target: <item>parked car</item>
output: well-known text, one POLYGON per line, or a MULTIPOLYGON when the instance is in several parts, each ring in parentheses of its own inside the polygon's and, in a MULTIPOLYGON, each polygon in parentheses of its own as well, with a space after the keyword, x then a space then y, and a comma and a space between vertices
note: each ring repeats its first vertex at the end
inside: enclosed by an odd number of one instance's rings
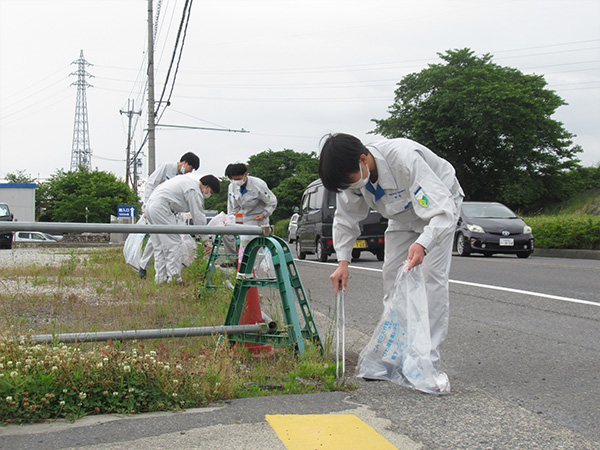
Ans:
POLYGON ((53 243, 58 241, 57 238, 49 234, 43 232, 33 231, 19 231, 15 233, 14 240, 16 242, 44 243, 53 243))
MULTIPOLYGON (((0 248, 12 249, 13 232, 0 232, 0 248)), ((13 221, 14 216, 10 211, 8 204, 4 203, 0 203, 0 221, 13 221)))
POLYGON ((463 202, 455 234, 454 246, 459 256, 467 256, 473 253, 480 253, 486 256, 491 256, 496 253, 505 254, 515 254, 520 258, 528 258, 534 251, 534 239, 531 228, 526 224, 524 220, 503 204, 495 202, 463 202))
POLYGON ((293 243, 297 238, 297 231, 299 215, 298 213, 295 213, 291 216, 290 221, 288 227, 288 242, 293 243))
MULTIPOLYGON (((296 245, 296 251, 298 259, 305 259, 307 254, 315 254, 319 261, 326 261, 331 254, 335 252, 332 237, 332 227, 336 204, 336 194, 326 189, 320 180, 316 180, 309 185, 303 193, 297 228, 296 245)), ((368 251, 376 255, 381 262, 384 258, 385 231, 389 222, 374 210, 370 210, 367 218, 360 222, 361 234, 356 241, 352 254, 352 259, 359 259, 362 251, 368 251)))

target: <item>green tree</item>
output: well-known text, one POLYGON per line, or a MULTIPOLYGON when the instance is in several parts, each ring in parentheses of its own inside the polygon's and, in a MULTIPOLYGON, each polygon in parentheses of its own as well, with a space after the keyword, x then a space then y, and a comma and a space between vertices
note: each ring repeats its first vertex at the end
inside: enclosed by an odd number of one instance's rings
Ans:
POLYGON ((311 182, 318 178, 318 173, 310 173, 302 173, 294 177, 284 179, 273 191, 278 200, 278 205, 270 221, 273 225, 277 221, 285 218, 289 218, 293 213, 293 207, 300 207, 301 197, 304 190, 311 182))
POLYGON ((311 154, 296 152, 290 149, 285 149, 281 151, 276 151, 268 150, 251 156, 248 160, 247 166, 250 174, 259 178, 265 181, 271 190, 277 187, 283 180, 293 177, 303 173, 318 173, 318 159, 313 151, 311 154))
POLYGON ((225 177, 219 178, 220 184, 220 193, 211 195, 211 197, 205 201, 205 209, 214 210, 221 212, 227 212, 227 203, 229 180, 225 177))
POLYGON ((395 103, 389 108, 390 118, 374 121, 377 125, 374 131, 389 138, 408 137, 425 145, 454 165, 459 179, 469 199, 502 201, 515 208, 524 208, 540 201, 552 201, 564 199, 565 195, 560 176, 567 170, 579 167, 577 155, 581 148, 572 144, 573 135, 565 130, 561 123, 551 118, 557 108, 565 104, 564 100, 551 90, 546 89, 547 84, 542 76, 525 74, 514 68, 500 66, 492 62, 492 55, 486 54, 478 58, 469 48, 438 54, 444 63, 432 64, 420 72, 407 75, 398 84, 395 93, 395 103))
POLYGON ((10 183, 35 183, 35 179, 29 174, 24 171, 26 170, 17 170, 17 172, 15 173, 7 173, 5 177, 9 184, 10 183))
POLYGON ((133 191, 124 182, 120 181, 111 173, 100 171, 90 171, 82 167, 78 172, 65 172, 61 170, 51 176, 45 194, 45 200, 47 207, 46 214, 43 219, 57 222, 85 222, 106 223, 110 221, 110 215, 116 215, 118 205, 139 205, 139 199, 133 191))

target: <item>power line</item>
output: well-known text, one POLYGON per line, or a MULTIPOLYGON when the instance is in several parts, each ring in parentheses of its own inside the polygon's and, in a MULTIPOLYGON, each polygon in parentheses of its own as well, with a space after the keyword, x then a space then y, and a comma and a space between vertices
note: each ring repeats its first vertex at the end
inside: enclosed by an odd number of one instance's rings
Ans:
POLYGON ((191 12, 192 0, 186 0, 184 5, 182 17, 177 35, 173 53, 165 81, 165 82, 158 105, 157 112, 163 104, 163 100, 167 87, 169 81, 170 75, 178 50, 179 48, 179 53, 175 70, 171 84, 171 88, 163 111, 157 121, 159 121, 163 114, 169 104, 173 91, 183 51, 191 12), (183 29, 183 35, 181 34, 183 29))

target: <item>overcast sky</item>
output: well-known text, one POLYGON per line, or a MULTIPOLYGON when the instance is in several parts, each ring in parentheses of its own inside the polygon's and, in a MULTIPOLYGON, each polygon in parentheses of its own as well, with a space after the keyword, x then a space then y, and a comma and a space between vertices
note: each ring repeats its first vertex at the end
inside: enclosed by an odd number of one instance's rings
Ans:
MULTIPOLYGON (((577 135, 575 142, 583 147, 582 163, 589 166, 600 163, 600 0, 439 0, 301 0, 194 0, 183 53, 171 102, 159 121, 163 124, 246 130, 250 133, 181 129, 158 129, 156 136, 156 164, 178 160, 183 153, 191 150, 201 157, 200 173, 221 176, 229 162, 246 162, 249 156, 267 150, 318 151, 320 137, 329 132, 348 132, 368 142, 380 137, 368 134, 374 127, 373 119, 384 119, 393 100, 395 86, 403 77, 440 61, 436 53, 469 46, 477 55, 492 53, 494 62, 544 76, 549 86, 569 104, 560 108, 554 118, 564 123, 565 129, 577 135)), ((129 98, 142 113, 135 128, 134 145, 140 147, 147 123, 145 81, 147 37, 147 0, 0 0, 0 179, 20 169, 43 180, 60 169, 69 170, 77 92, 74 62, 82 49, 89 66, 87 102, 93 168, 109 171, 120 177, 124 177, 128 119, 118 111, 127 109, 129 98)), ((156 44, 156 99, 160 98, 185 0, 162 0, 156 44)), ((146 147, 142 177, 147 176, 146 147)))

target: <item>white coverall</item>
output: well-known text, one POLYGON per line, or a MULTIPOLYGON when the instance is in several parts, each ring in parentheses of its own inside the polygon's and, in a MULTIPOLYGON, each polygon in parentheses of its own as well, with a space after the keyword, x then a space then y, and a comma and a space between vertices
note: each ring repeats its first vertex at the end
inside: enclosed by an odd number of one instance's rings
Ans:
MULTIPOLYGON (((228 190, 228 199, 227 204, 228 214, 234 214, 241 211, 243 215, 243 223, 246 225, 269 225, 269 219, 277 205, 277 199, 262 179, 248 175, 248 179, 245 188, 237 187, 230 183, 228 190), (261 221, 255 220, 255 216, 263 214, 265 218, 261 221)), ((229 253, 235 252, 234 237, 231 235, 226 235, 223 240, 226 251, 229 253)), ((253 236, 240 236, 240 246, 242 249, 253 236)))
POLYGON ((227 206, 228 210, 228 214, 234 214, 241 211, 243 215, 243 221, 245 225, 269 225, 269 218, 277 206, 277 200, 274 194, 270 190, 267 185, 262 179, 248 175, 248 180, 244 189, 233 186, 231 183, 228 188, 228 201, 227 206), (264 219, 256 222, 255 217, 260 214, 264 214, 264 219))
POLYGON ((350 189, 344 190, 337 195, 337 207, 333 224, 333 240, 338 260, 350 261, 354 242, 360 234, 359 222, 368 215, 369 208, 373 208, 389 220, 385 236, 385 255, 383 269, 384 292, 387 296, 392 290, 397 275, 408 254, 409 247, 416 241, 426 249, 426 255, 421 266, 426 286, 432 348, 430 358, 435 367, 439 365, 439 347, 447 335, 449 312, 449 288, 448 283, 454 232, 464 194, 451 164, 436 155, 426 147, 408 139, 393 139, 374 142, 366 146, 375 159, 378 177, 375 187, 369 182, 366 187, 356 191, 350 189))
MULTIPOLYGON (((206 225, 206 219, 204 211, 204 197, 200 189, 199 179, 189 175, 181 175, 173 178, 159 185, 150 196, 145 213, 150 224, 177 225, 176 213, 190 212, 195 225, 206 225)), ((181 281, 182 240, 180 234, 151 234, 150 240, 154 248, 155 270, 155 279, 157 283, 169 282, 173 280, 181 281)))
MULTIPOLYGON (((143 205, 144 203, 144 209, 148 203, 150 196, 157 186, 170 179, 178 175, 177 167, 178 163, 166 163, 159 166, 149 177, 145 186, 143 205)), ((154 249, 150 238, 146 244, 144 251, 140 260, 140 268, 144 270, 148 270, 154 253, 154 249)), ((144 218, 142 217, 138 223, 143 222, 144 218)))

